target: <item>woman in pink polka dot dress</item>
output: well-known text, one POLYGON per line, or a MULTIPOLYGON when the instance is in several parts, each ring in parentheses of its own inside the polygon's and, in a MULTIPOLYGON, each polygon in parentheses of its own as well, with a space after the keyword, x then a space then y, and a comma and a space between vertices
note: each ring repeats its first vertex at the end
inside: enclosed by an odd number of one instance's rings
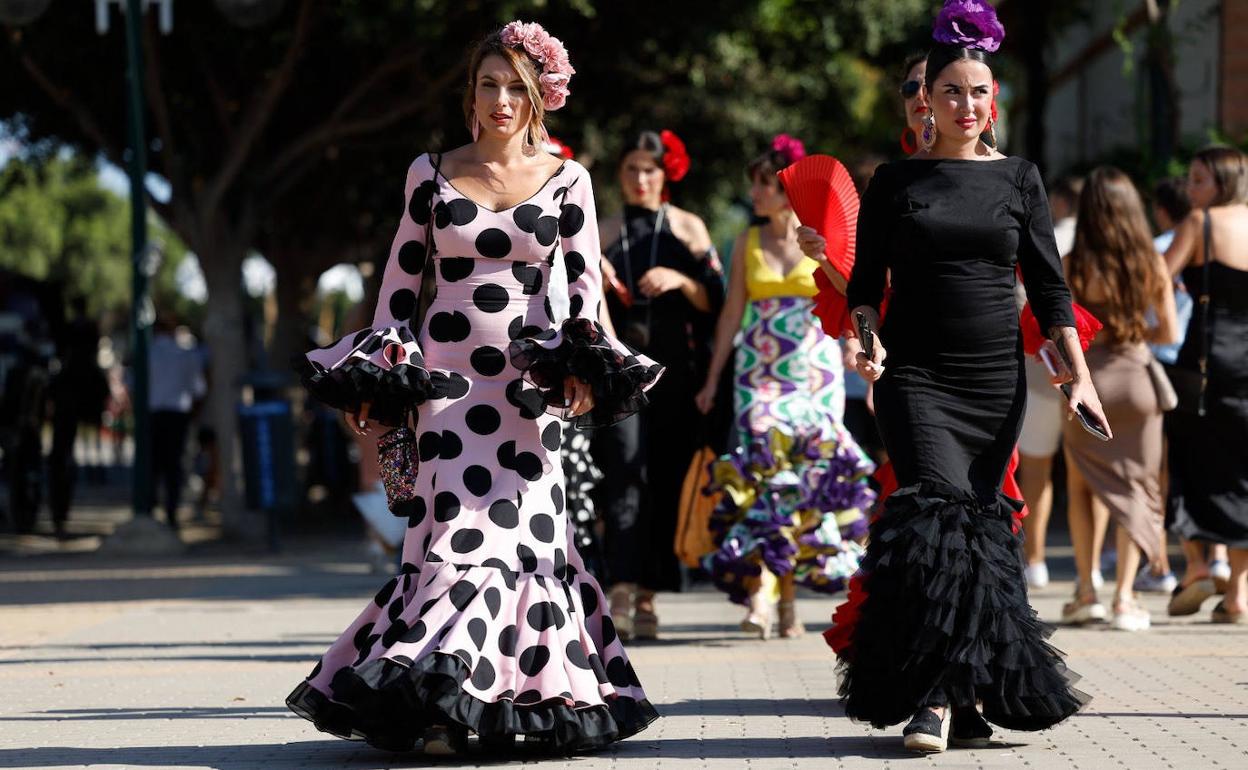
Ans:
POLYGON ((398 426, 413 411, 420 463, 414 500, 395 513, 409 518, 400 573, 386 584, 289 697, 288 706, 326 732, 399 751, 422 743, 427 754, 462 750, 471 731, 490 749, 505 749, 521 734, 562 753, 599 748, 641 730, 657 717, 614 630, 600 586, 586 570, 572 542, 559 452, 564 421, 586 428, 609 424, 640 409, 663 368, 610 337, 597 322, 601 298, 597 220, 589 175, 581 165, 541 153, 544 111, 562 106, 572 70, 562 45, 537 25, 514 22, 481 42, 472 56, 465 112, 476 141, 444 155, 420 155, 408 169, 404 214, 390 253, 373 326, 308 354, 301 367, 305 384, 316 397, 360 419, 398 426), (436 283, 422 326, 415 322, 423 277, 436 283))

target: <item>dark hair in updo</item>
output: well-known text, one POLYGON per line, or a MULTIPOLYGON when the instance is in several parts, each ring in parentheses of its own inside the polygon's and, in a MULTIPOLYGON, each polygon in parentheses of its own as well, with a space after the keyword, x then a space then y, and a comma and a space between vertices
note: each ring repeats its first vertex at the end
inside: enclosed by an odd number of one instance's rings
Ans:
POLYGON ((911 54, 904 60, 903 65, 900 71, 900 81, 904 81, 908 77, 910 72, 915 66, 928 60, 928 52, 916 52, 911 54))
POLYGON ((659 133, 651 130, 644 130, 639 133, 633 142, 624 144, 619 152, 617 160, 617 167, 622 166, 626 157, 634 151, 642 151, 649 155, 656 164, 663 168, 663 160, 666 150, 659 133))
POLYGON ((925 84, 929 94, 934 93, 933 89, 936 78, 948 65, 961 61, 968 60, 982 63, 991 68, 990 54, 978 48, 969 48, 955 45, 937 44, 930 51, 927 58, 925 84))
POLYGON ((755 158, 747 165, 746 171, 748 179, 760 178, 771 181, 780 186, 780 182, 776 175, 791 164, 788 155, 778 150, 770 149, 755 158))

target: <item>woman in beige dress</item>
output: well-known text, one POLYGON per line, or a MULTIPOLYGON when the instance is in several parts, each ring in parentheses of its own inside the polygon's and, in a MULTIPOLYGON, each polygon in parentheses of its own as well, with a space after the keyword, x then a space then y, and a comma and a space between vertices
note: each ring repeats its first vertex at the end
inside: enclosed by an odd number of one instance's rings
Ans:
POLYGON ((1085 432, 1076 422, 1066 422, 1063 437, 1068 473, 1068 514, 1078 573, 1075 598, 1063 608, 1063 620, 1076 625, 1108 618, 1091 579, 1098 545, 1111 517, 1117 525, 1117 584, 1112 609, 1112 626, 1123 631, 1148 629, 1150 616, 1133 597, 1133 582, 1143 554, 1152 563, 1163 546, 1164 515, 1160 478, 1163 453, 1162 410, 1147 369, 1152 355, 1146 342, 1173 342, 1178 332, 1175 305, 1164 260, 1155 250, 1140 196, 1129 178, 1116 168, 1100 167, 1091 174, 1081 196, 1074 248, 1065 265, 1074 300, 1089 309, 1105 326, 1086 354, 1091 376, 1116 436, 1105 443, 1085 432), (1156 312, 1157 324, 1148 326, 1149 310, 1156 312))

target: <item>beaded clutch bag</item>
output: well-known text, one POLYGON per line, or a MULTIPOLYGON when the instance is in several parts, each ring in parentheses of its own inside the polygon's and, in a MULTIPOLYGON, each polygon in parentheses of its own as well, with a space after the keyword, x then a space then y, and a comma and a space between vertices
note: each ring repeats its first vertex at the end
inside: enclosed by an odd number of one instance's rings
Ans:
POLYGON ((390 430, 378 439, 378 456, 381 478, 386 492, 388 507, 395 516, 409 516, 416 497, 416 479, 419 462, 415 432, 410 428, 405 426, 390 430))

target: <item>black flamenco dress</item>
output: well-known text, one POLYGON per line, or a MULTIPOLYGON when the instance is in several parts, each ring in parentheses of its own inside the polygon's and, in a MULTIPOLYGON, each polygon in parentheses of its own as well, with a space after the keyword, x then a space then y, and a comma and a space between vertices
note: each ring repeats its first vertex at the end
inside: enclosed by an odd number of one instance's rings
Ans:
POLYGON ((682 485, 694 454, 709 438, 700 427, 712 422, 700 419, 693 398, 704 382, 710 353, 710 341, 724 291, 722 274, 714 253, 694 254, 671 230, 665 206, 661 213, 638 206, 625 206, 620 235, 604 252, 632 299, 626 304, 615 291, 606 293, 609 315, 622 341, 665 367, 664 377, 650 390, 647 410, 598 433, 593 441, 607 478, 603 482, 608 583, 635 583, 648 590, 679 590, 682 586, 681 568, 673 550, 682 485), (709 312, 700 311, 678 290, 646 298, 636 284, 651 267, 668 267, 692 278, 705 288, 713 306, 709 312))
MULTIPOLYGON (((1248 272, 1214 261, 1209 267, 1210 289, 1209 321, 1204 323, 1199 312, 1194 313, 1175 367, 1197 373, 1204 339, 1208 342, 1208 382, 1205 399, 1207 413, 1203 416, 1177 409, 1167 415, 1166 425, 1169 438, 1170 505, 1175 517, 1174 531, 1183 538, 1227 545, 1239 549, 1248 548, 1248 272)), ((1196 297, 1203 292, 1203 266, 1190 266, 1181 273, 1185 285, 1196 297)))
POLYGON ((1043 329, 1074 325, 1070 294, 1063 277, 1042 182, 1036 166, 1017 157, 994 160, 906 160, 881 166, 864 195, 858 225, 857 260, 848 289, 849 306, 880 306, 889 270, 893 294, 879 335, 887 351, 885 372, 875 387, 876 417, 900 485, 873 526, 859 577, 866 591, 846 649, 841 650, 841 692, 848 716, 881 727, 905 721, 923 706, 982 706, 986 719, 1008 729, 1037 730, 1051 727, 1076 712, 1086 702, 1060 652, 1046 642, 1053 629, 1040 621, 1027 601, 1019 536, 1012 531, 1012 516, 1022 505, 998 491, 1020 429, 1026 394, 1018 314, 1014 298, 1015 265, 1021 265, 1027 295, 1043 329))

